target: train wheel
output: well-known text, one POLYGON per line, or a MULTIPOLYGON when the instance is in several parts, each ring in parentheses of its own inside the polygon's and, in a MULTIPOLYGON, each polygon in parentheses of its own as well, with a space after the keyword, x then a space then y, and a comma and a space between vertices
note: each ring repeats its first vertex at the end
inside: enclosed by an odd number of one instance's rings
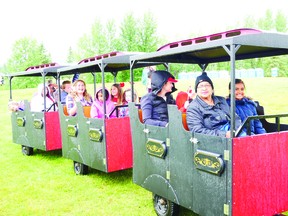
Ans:
POLYGON ((74 170, 77 175, 84 175, 88 174, 88 166, 81 163, 77 162, 74 161, 74 170))
POLYGON ((154 194, 153 195, 153 199, 154 209, 156 212, 158 216, 174 216, 178 215, 179 209, 179 205, 176 204, 158 195, 154 194))
POLYGON ((26 146, 22 145, 22 153, 23 155, 27 155, 28 156, 33 155, 33 148, 31 147, 26 146))

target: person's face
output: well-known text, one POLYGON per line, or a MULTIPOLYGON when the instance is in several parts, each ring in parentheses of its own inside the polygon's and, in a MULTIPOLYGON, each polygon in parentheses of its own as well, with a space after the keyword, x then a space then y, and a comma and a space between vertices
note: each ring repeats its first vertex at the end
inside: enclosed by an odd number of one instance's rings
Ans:
POLYGON ((103 102, 104 100, 103 96, 102 91, 100 91, 97 93, 98 99, 99 101, 103 102))
POLYGON ((111 95, 113 95, 115 97, 119 96, 118 95, 118 89, 114 86, 112 86, 111 89, 111 95))
POLYGON ((75 85, 75 90, 77 94, 83 94, 85 92, 86 88, 84 83, 82 82, 77 82, 76 87, 75 85))
POLYGON ((131 102, 132 100, 131 91, 126 91, 125 94, 125 99, 127 102, 131 102))
POLYGON ((68 93, 70 93, 71 89, 71 84, 65 84, 64 89, 63 90, 68 93))
POLYGON ((173 83, 171 81, 167 81, 167 83, 165 83, 162 89, 166 92, 172 92, 173 83))
POLYGON ((235 96, 236 100, 240 100, 244 98, 245 96, 245 88, 243 84, 244 83, 239 83, 235 85, 235 96))
POLYGON ((210 98, 212 96, 213 92, 213 90, 211 84, 208 82, 204 81, 200 83, 199 83, 197 87, 197 94, 200 98, 205 99, 210 98))

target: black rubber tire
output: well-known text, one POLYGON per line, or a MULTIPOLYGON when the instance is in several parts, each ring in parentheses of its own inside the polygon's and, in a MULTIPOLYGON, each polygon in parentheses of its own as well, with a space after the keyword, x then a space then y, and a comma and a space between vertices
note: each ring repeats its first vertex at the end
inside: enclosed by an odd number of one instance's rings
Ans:
POLYGON ((34 155, 33 154, 33 148, 31 147, 26 146, 22 145, 22 154, 28 156, 34 155))
POLYGON ((74 161, 74 170, 77 175, 87 175, 88 173, 88 166, 78 162, 74 161))
POLYGON ((154 209, 157 215, 160 216, 174 216, 178 215, 179 211, 179 205, 176 204, 156 194, 153 194, 153 203, 154 209))

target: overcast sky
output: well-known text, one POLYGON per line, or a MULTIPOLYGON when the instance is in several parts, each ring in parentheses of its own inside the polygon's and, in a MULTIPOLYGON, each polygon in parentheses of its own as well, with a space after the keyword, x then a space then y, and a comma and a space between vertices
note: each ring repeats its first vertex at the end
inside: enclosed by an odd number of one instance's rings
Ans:
POLYGON ((76 47, 79 38, 90 31, 92 25, 96 19, 100 19, 103 25, 109 19, 121 22, 124 16, 132 12, 135 18, 142 17, 145 12, 152 12, 154 17, 157 21, 159 34, 164 36, 172 42, 177 40, 186 39, 194 32, 200 32, 204 34, 209 34, 216 33, 215 30, 220 31, 225 30, 229 26, 234 26, 239 21, 243 21, 246 16, 253 16, 256 18, 263 17, 268 8, 276 12, 280 10, 288 16, 288 0, 217 0, 219 1, 211 0, 202 1, 188 0, 167 1, 157 0, 106 0, 102 1, 96 0, 71 0, 67 1, 61 0, 16 0, 2 2, 0 9, 0 24, 1 28, 0 37, 0 65, 4 64, 11 55, 12 47, 15 41, 26 36, 35 39, 40 43, 43 43, 47 51, 51 54, 53 62, 64 63, 66 58, 69 47, 76 47))

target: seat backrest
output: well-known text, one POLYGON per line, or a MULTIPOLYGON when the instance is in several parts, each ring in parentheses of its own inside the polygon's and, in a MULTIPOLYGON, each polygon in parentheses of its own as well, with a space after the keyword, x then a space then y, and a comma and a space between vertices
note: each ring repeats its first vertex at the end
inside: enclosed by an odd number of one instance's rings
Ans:
POLYGON ((65 105, 64 104, 63 109, 64 115, 69 116, 67 109, 67 106, 65 105))
POLYGON ((183 126, 185 129, 185 130, 189 131, 189 130, 186 119, 186 113, 182 113, 182 122, 183 126))
POLYGON ((83 106, 84 116, 88 118, 90 118, 90 114, 91 106, 83 106))
POLYGON ((138 113, 139 119, 141 123, 145 123, 143 122, 142 109, 138 109, 138 113))

